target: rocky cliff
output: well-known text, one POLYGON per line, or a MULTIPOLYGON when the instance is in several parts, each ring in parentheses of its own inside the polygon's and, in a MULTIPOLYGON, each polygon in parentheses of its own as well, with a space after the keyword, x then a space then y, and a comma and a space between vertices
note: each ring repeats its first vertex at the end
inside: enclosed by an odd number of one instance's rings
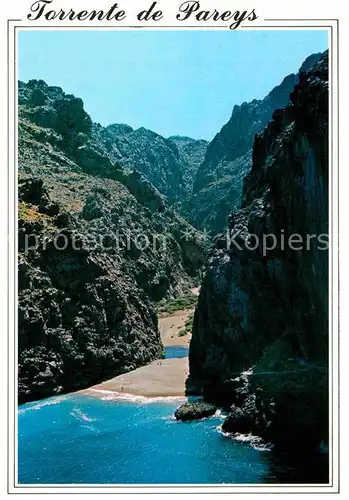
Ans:
MULTIPOLYGON (((252 167, 251 151, 255 135, 263 130, 271 118, 274 110, 283 107, 289 102, 289 95, 299 78, 299 73, 286 76, 280 85, 276 86, 264 99, 247 102, 234 106, 231 117, 208 145, 204 160, 198 169, 195 178, 192 196, 183 204, 182 211, 186 218, 196 226, 202 229, 206 228, 216 234, 226 227, 228 216, 232 209, 238 209, 240 205, 243 179, 252 167)), ((299 72, 305 71, 311 68, 321 57, 320 53, 309 56, 302 65, 299 72)))
POLYGON ((328 222, 328 58, 326 53, 309 72, 300 73, 298 82, 290 96, 290 104, 283 109, 276 110, 266 128, 255 138, 252 155, 252 167, 243 184, 242 208, 231 215, 227 235, 217 236, 210 256, 194 319, 193 334, 190 346, 190 372, 188 391, 203 392, 207 400, 216 400, 230 407, 230 414, 223 427, 227 431, 258 434, 273 442, 281 449, 312 449, 328 436, 328 259, 327 244, 328 222))
POLYGON ((135 130, 126 125, 114 124, 104 128, 97 124, 93 125, 93 136, 103 145, 112 161, 127 169, 136 169, 166 197, 169 203, 180 202, 191 193, 196 172, 204 156, 207 146, 206 141, 175 136, 167 139, 158 134, 143 127, 135 130))
MULTIPOLYGON (((41 81, 34 80, 27 83, 19 82, 19 132, 18 151, 19 187, 18 191, 19 301, 18 319, 19 341, 19 399, 24 401, 81 388, 144 364, 162 355, 162 346, 157 326, 157 319, 152 303, 165 297, 186 292, 196 283, 198 272, 204 261, 204 252, 200 234, 173 211, 166 199, 142 173, 115 162, 115 151, 99 138, 110 133, 94 123, 85 111, 81 100, 41 81)), ((113 140, 131 133, 126 126, 113 126, 113 140)), ((169 148, 177 147, 168 140, 169 148)))
POLYGON ((172 136, 168 139, 174 142, 178 150, 182 163, 182 167, 184 183, 186 187, 187 193, 191 194, 194 182, 198 169, 204 160, 206 151, 209 143, 204 140, 197 140, 184 136, 172 136))

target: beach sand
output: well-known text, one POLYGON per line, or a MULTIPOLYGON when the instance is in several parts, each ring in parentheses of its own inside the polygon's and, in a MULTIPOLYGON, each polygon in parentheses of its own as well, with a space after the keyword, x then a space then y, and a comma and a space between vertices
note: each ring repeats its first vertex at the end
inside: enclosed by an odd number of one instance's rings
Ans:
POLYGON ((149 397, 184 396, 185 382, 189 372, 188 365, 188 358, 177 358, 155 361, 147 365, 94 386, 82 392, 86 394, 96 394, 96 392, 110 391, 120 393, 139 395, 149 397))
MULTIPOLYGON (((189 372, 188 357, 183 358, 174 358, 158 360, 130 372, 118 376, 87 389, 79 392, 83 394, 98 396, 98 393, 103 394, 103 391, 109 391, 117 393, 141 396, 150 397, 185 396, 185 382, 189 372)), ((190 333, 178 338, 178 332, 182 329, 189 315, 193 310, 177 311, 172 314, 166 314, 159 318, 159 329, 164 346, 181 346, 188 347, 190 340, 190 333)))

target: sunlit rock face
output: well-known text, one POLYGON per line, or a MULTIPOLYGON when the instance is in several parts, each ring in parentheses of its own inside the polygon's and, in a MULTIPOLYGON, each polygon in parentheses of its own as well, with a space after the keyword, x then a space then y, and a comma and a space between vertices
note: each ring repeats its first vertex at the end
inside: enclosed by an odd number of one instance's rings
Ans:
POLYGON ((83 388, 146 364, 162 356, 163 348, 158 329, 154 303, 164 298, 188 293, 196 283, 205 258, 201 235, 172 209, 168 201, 171 189, 178 188, 169 180, 172 175, 177 180, 175 169, 182 165, 175 143, 146 130, 134 131, 126 125, 115 125, 105 128, 94 124, 84 109, 82 100, 64 92, 61 88, 49 86, 41 80, 32 80, 27 83, 19 82, 18 159, 18 236, 19 264, 18 331, 19 357, 18 378, 19 400, 23 402, 83 388), (170 190, 162 194, 152 181, 160 188, 163 182, 170 190), (116 157, 117 144, 123 152, 119 163, 116 157), (154 177, 146 178, 152 163, 154 177), (132 161, 139 153, 139 162, 131 168, 132 161), (122 138, 132 135, 133 139, 128 142, 122 138), (158 157, 151 156, 156 149, 158 157))

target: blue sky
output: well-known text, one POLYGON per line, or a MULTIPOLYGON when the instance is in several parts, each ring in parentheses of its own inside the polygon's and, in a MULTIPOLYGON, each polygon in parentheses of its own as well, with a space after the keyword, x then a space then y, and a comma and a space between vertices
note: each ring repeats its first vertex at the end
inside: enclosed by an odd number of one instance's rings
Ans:
POLYGON ((131 31, 81 30, 43 31, 23 31, 19 33, 19 78, 24 81, 35 78, 45 80, 48 84, 62 87, 64 91, 82 98, 86 109, 94 121, 106 125, 113 123, 126 123, 135 128, 143 126, 165 136, 176 135, 186 135, 196 138, 211 139, 229 118, 234 105, 257 98, 262 98, 289 73, 296 72, 305 58, 312 53, 326 50, 328 45, 327 32, 315 30, 293 30, 275 31, 259 30, 213 31, 205 30, 189 31, 135 30, 131 31))

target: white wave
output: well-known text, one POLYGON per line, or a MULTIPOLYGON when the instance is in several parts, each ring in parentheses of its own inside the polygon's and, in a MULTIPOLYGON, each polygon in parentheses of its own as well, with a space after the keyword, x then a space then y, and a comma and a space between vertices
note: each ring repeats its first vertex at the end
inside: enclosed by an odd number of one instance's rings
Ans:
POLYGON ((86 429, 87 429, 94 434, 100 434, 100 430, 97 429, 97 428, 90 424, 82 424, 82 427, 86 429))
POLYGON ((96 420, 90 417, 81 410, 80 408, 74 407, 72 411, 73 412, 69 412, 70 415, 78 419, 78 420, 82 420, 88 422, 92 422, 96 420))
POLYGON ((167 424, 177 423, 177 420, 174 415, 175 414, 171 414, 171 415, 165 417, 161 417, 165 420, 166 425, 167 424))
POLYGON ((108 390, 96 389, 89 389, 89 393, 93 392, 100 396, 102 400, 111 401, 115 400, 131 402, 132 403, 137 403, 146 404, 160 402, 186 402, 187 398, 183 396, 165 396, 151 397, 140 395, 136 395, 128 393, 108 390))
POLYGON ((252 433, 248 434, 244 434, 236 433, 233 438, 234 440, 250 444, 253 448, 263 451, 270 451, 272 446, 268 443, 264 442, 262 438, 258 436, 253 435, 252 433))
POLYGON ((27 406, 23 408, 19 407, 18 411, 18 415, 20 415, 33 410, 38 410, 46 406, 49 406, 59 404, 70 397, 69 395, 64 395, 66 396, 58 396, 43 400, 33 403, 29 403, 30 406, 27 406))
POLYGON ((220 409, 217 409, 217 410, 214 416, 217 418, 219 418, 221 420, 225 420, 227 416, 227 413, 224 411, 220 409))
POLYGON ((261 451, 269 451, 272 449, 272 445, 270 443, 266 443, 260 436, 253 435, 252 433, 246 434, 237 433, 233 433, 227 432, 222 430, 222 425, 216 427, 217 431, 223 435, 223 436, 239 442, 245 443, 251 446, 255 449, 261 451))

